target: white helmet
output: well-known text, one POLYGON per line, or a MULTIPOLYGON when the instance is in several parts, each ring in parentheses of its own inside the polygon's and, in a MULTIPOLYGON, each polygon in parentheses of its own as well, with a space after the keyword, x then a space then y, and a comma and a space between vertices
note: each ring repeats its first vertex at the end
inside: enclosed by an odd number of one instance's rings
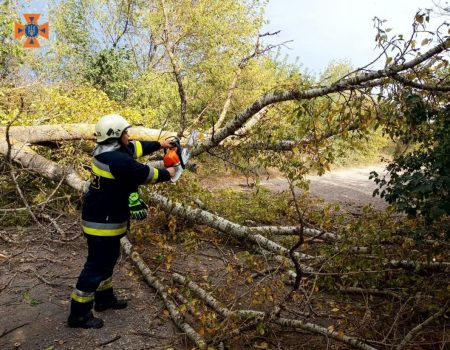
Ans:
POLYGON ((97 143, 103 142, 109 139, 119 139, 124 131, 132 126, 120 115, 118 114, 110 114, 102 117, 97 123, 95 127, 95 134, 97 143))

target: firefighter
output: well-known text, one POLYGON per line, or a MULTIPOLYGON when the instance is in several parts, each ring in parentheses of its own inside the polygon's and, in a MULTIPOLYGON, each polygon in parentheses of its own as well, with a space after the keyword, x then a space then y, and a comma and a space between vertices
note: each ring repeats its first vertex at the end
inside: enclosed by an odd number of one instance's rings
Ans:
POLYGON ((67 323, 69 327, 80 328, 101 328, 104 324, 100 318, 93 317, 92 308, 98 312, 110 309, 122 309, 127 307, 127 302, 116 297, 113 291, 112 276, 113 270, 120 253, 120 239, 129 230, 129 218, 141 219, 145 218, 147 206, 139 197, 137 190, 139 185, 169 181, 175 174, 175 168, 157 168, 137 162, 137 158, 147 155, 160 149, 174 147, 169 141, 152 141, 146 142, 130 141, 127 130, 131 125, 121 116, 117 114, 111 114, 102 117, 95 126, 95 133, 97 145, 94 151, 91 167, 93 177, 83 203, 82 212, 82 228, 88 244, 88 254, 86 262, 81 272, 74 290, 71 295, 71 308, 67 323))

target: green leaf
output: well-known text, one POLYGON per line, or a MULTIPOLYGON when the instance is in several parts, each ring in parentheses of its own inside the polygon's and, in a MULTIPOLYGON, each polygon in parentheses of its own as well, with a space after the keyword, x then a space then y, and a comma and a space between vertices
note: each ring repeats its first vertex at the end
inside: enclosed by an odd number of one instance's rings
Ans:
POLYGON ((386 65, 389 65, 392 61, 392 57, 387 57, 386 61, 386 65))
POLYGON ((259 321, 256 328, 258 333, 261 335, 264 335, 265 333, 265 326, 263 322, 261 321, 259 321))
POLYGON ((428 44, 429 43, 429 39, 425 38, 426 39, 422 40, 421 45, 424 46, 428 44))
POLYGON ((186 310, 186 305, 184 304, 180 304, 178 308, 181 313, 184 313, 186 310))
POLYGON ((446 213, 445 212, 445 211, 438 207, 435 206, 430 209, 430 218, 434 220, 438 219, 439 218, 446 213))

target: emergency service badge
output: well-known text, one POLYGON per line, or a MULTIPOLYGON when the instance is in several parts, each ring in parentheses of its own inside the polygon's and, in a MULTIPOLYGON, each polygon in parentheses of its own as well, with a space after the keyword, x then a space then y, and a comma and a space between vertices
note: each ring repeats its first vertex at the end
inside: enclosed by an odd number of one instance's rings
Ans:
POLYGON ((27 24, 23 25, 15 22, 15 38, 19 38, 25 35, 26 39, 24 46, 26 48, 39 48, 38 35, 48 39, 49 35, 49 26, 48 22, 38 26, 37 22, 41 14, 23 14, 27 24))

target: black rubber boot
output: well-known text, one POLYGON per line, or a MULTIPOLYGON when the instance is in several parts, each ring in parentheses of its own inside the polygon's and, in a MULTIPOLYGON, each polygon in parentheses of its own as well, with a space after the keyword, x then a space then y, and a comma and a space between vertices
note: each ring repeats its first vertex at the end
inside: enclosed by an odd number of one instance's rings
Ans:
POLYGON ((93 302, 85 303, 80 303, 73 300, 71 302, 71 312, 69 316, 67 321, 67 325, 72 328, 83 328, 87 329, 91 328, 98 329, 104 326, 103 320, 98 318, 94 317, 91 311, 93 302))
POLYGON ((98 312, 104 311, 108 309, 123 309, 127 307, 127 300, 119 299, 114 295, 112 287, 108 289, 103 291, 99 291, 95 292, 95 303, 94 310, 98 312))
POLYGON ((78 316, 78 317, 70 315, 67 322, 68 326, 72 328, 82 328, 89 329, 91 328, 98 329, 103 327, 104 323, 102 319, 97 318, 93 316, 92 312, 90 312, 86 315, 82 316, 78 316))

